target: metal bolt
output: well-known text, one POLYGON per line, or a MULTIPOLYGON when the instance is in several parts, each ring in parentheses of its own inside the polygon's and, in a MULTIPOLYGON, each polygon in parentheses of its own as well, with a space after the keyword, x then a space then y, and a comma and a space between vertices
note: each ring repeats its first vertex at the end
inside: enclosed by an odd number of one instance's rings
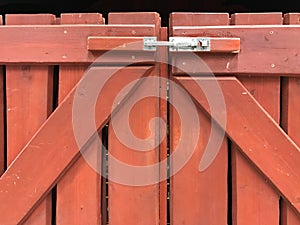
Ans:
POLYGON ((67 31, 65 29, 64 34, 67 34, 67 31))
POLYGON ((271 35, 275 32, 272 31, 270 31, 269 34, 271 35))
POLYGON ((62 58, 65 59, 68 57, 65 55, 63 55, 62 58))
POLYGON ((182 62, 182 65, 186 65, 186 62, 182 62))
POLYGON ((271 64, 271 67, 274 68, 275 66, 275 64, 271 64))

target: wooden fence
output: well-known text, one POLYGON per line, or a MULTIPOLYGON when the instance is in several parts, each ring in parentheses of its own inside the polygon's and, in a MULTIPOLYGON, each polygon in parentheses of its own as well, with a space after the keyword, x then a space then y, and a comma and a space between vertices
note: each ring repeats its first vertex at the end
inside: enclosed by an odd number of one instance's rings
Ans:
POLYGON ((49 14, 19 15, 7 15, 1 19, 0 34, 0 169, 0 225, 67 225, 71 224, 90 225, 98 224, 125 225, 180 225, 254 225, 300 225, 300 158, 299 153, 300 131, 300 41, 300 14, 262 13, 239 13, 231 15, 224 13, 171 13, 169 28, 161 27, 159 14, 150 12, 140 13, 109 13, 107 23, 99 13, 62 14, 59 19, 49 14), (188 51, 170 51, 165 47, 145 50, 143 44, 144 37, 156 37, 158 41, 167 41, 169 37, 210 37, 210 51, 196 53, 201 59, 201 63, 188 51), (83 146, 79 145, 74 130, 74 123, 82 117, 74 119, 74 102, 78 99, 89 99, 89 87, 103 86, 93 105, 86 104, 82 111, 94 111, 94 132, 85 127, 85 122, 79 123, 83 146), (135 137, 142 140, 140 147, 136 149, 120 141, 119 131, 126 136, 128 130, 114 129, 113 123, 129 125, 135 137), (216 83, 226 106, 213 112, 205 90, 214 90, 216 83), (156 165, 152 169, 138 170, 137 175, 116 165, 110 155, 122 162, 137 167, 156 165), (212 135, 220 135, 220 146, 213 154, 206 150, 212 135), (80 80, 87 71, 97 74, 88 81, 95 86, 84 86, 80 80), (197 117, 198 123, 185 125, 181 119, 197 117), (198 169, 205 155, 212 163, 203 169, 198 169), (108 50, 116 47, 115 53, 99 60, 108 50), (153 123, 152 118, 160 118, 165 124, 153 123), (189 97, 193 103, 195 111, 189 111, 189 97), (186 159, 177 171, 178 159, 186 159), (199 70, 203 61, 209 69, 199 70), (128 83, 132 84, 129 89, 123 90, 128 83), (97 137, 102 140, 103 146, 97 142, 97 137), (178 87, 185 91, 186 95, 182 95, 178 87), (181 153, 175 157, 179 145, 181 153), (226 124, 221 120, 225 114, 226 124))

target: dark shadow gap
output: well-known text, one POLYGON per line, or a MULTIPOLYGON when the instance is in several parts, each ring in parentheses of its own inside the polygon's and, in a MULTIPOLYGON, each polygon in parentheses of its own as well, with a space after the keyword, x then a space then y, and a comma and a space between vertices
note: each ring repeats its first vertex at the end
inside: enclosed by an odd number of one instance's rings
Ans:
MULTIPOLYGON (((54 67, 53 65, 52 90, 52 113, 57 108, 58 104, 59 86, 59 67, 60 66, 56 65, 54 67)), ((52 215, 52 225, 56 225, 57 211, 56 212, 57 202, 57 185, 55 185, 52 190, 51 194, 52 202, 52 211, 51 209, 52 215)))
MULTIPOLYGON (((280 77, 280 112, 279 117, 280 115, 279 122, 280 120, 279 124, 282 129, 287 133, 288 133, 288 109, 286 108, 288 105, 288 89, 287 91, 288 86, 288 82, 289 78, 285 77, 280 77)), ((279 225, 283 224, 282 223, 282 211, 283 201, 284 201, 282 197, 280 196, 278 204, 279 204, 279 225)))
POLYGON ((58 104, 59 92, 59 66, 57 65, 56 64, 53 68, 53 100, 52 105, 53 111, 57 108, 58 104))
POLYGON ((282 210, 283 202, 284 201, 281 196, 279 199, 279 225, 282 225, 282 212, 281 214, 282 210))
POLYGON ((108 177, 108 125, 106 125, 102 130, 102 140, 101 167, 102 165, 101 172, 101 213, 102 225, 106 225, 109 224, 109 220, 108 201, 108 196, 109 198, 108 191, 108 182, 109 184, 108 177))
MULTIPOLYGON (((170 176, 171 173, 170 168, 171 164, 170 159, 170 150, 171 144, 170 140, 171 136, 170 123, 171 123, 170 118, 170 102, 169 104, 170 96, 170 84, 168 81, 167 86, 167 132, 166 130, 167 134, 167 178, 168 176, 167 183, 167 221, 167 225, 171 224, 171 209, 170 200, 171 196, 170 191, 171 193, 170 184, 171 181, 170 176)), ((170 68, 170 66, 168 66, 168 80, 170 79, 170 75, 169 71, 171 71, 170 68)), ((170 65, 169 63, 168 65, 170 65)), ((169 60, 169 57, 168 58, 169 60)))
POLYGON ((54 225, 56 225, 56 213, 57 197, 57 186, 55 185, 52 190, 52 196, 51 194, 52 200, 52 220, 51 224, 54 225))

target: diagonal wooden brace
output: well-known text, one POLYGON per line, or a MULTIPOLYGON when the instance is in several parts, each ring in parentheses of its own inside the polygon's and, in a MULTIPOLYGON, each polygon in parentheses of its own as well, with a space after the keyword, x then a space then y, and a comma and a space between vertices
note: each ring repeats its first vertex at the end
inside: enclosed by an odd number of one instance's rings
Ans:
MULTIPOLYGON (((235 77, 199 78, 178 78, 174 79, 185 88, 195 100, 198 106, 212 116, 212 113, 204 92, 200 89, 199 84, 204 85, 208 89, 213 88, 217 80, 225 100, 227 121, 226 125, 222 127, 230 138, 238 145, 246 158, 255 165, 258 170, 266 177, 267 182, 271 182, 274 186, 299 214, 300 210, 300 149, 269 115, 251 95, 246 89, 235 77)), ((219 124, 223 113, 221 108, 219 112, 214 112, 215 117, 213 119, 219 124)))
MULTIPOLYGON (((73 102, 76 91, 76 86, 68 96, 38 131, 3 175, 0 179, 0 224, 12 225, 21 224, 30 214, 51 189, 80 155, 80 150, 77 146, 73 131, 72 120, 72 114, 73 102)), ((117 110, 140 82, 138 82, 140 78, 147 75, 151 72, 153 67, 127 67, 116 72, 107 82, 101 91, 96 103, 95 108, 96 119, 95 124, 99 131, 106 123, 110 117, 112 111, 117 110), (123 93, 119 98, 120 104, 112 109, 113 103, 120 90, 131 82, 136 82, 131 90, 123 93)), ((116 68, 113 67, 102 67, 92 69, 96 76, 106 76, 106 73, 116 68)), ((85 134, 87 144, 95 133, 85 134)), ((81 96, 84 97, 84 89, 81 96)), ((93 77, 90 82, 94 82, 93 77)))

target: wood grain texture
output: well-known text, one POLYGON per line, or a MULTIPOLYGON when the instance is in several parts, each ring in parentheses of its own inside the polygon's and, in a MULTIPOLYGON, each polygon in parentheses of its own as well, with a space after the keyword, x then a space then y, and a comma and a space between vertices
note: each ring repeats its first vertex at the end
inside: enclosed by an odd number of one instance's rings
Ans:
POLYGON ((184 13, 178 12, 174 12, 170 14, 171 27, 174 26, 217 26, 228 25, 229 21, 229 14, 227 13, 194 13, 182 12, 184 13))
MULTIPOLYGON (((300 108, 298 103, 298 99, 300 95, 300 80, 297 78, 286 78, 283 83, 283 98, 282 123, 283 127, 288 134, 295 142, 299 146, 300 142, 299 131, 299 127, 298 125, 300 121, 299 112, 300 108)), ((283 200, 281 207, 281 225, 300 225, 300 216, 295 213, 290 204, 283 200)))
MULTIPOLYGON (((226 129, 227 134, 239 147, 244 156, 263 174, 269 183, 274 185, 281 194, 293 207, 298 213, 300 209, 299 196, 300 185, 299 170, 299 165, 300 161, 299 154, 300 149, 295 144, 269 115, 236 78, 228 78, 216 78, 221 89, 226 103, 226 113, 227 117, 226 129)), ((206 112, 211 115, 210 108, 203 92, 198 86, 199 82, 210 90, 215 83, 215 79, 207 78, 196 78, 197 83, 187 78, 177 78, 178 82, 183 85, 186 89, 206 112)), ((218 124, 223 115, 221 111, 215 113, 214 118, 218 124)))
MULTIPOLYGON (((5 170, 6 163, 4 162, 6 161, 5 156, 5 150, 6 152, 5 145, 5 127, 4 122, 6 118, 4 118, 5 104, 4 106, 5 91, 6 93, 4 86, 4 80, 3 67, 0 66, 0 176, 2 175, 5 170)), ((2 17, 1 15, 0 17, 0 25, 2 25, 3 24, 2 17)))
MULTIPOLYGON (((159 99, 155 97, 147 97, 143 99, 135 101, 138 96, 149 93, 154 93, 159 97, 159 85, 158 80, 150 80, 142 83, 128 101, 112 118, 109 126, 108 153, 123 163, 134 166, 151 166, 159 161, 158 134, 158 124, 154 124, 149 127, 150 120, 159 116, 159 99), (132 133, 137 138, 142 139, 143 143, 139 145, 133 145, 137 142, 132 141, 133 137, 130 134, 130 128, 132 133), (118 128, 114 127, 123 121, 128 121, 130 127, 123 126, 118 128), (129 136, 125 139, 119 138, 124 135, 124 130, 129 136), (129 118, 127 116, 127 111, 130 111, 129 118), (127 140, 127 146, 124 140, 127 140)), ((156 167, 143 174, 140 173, 141 168, 136 168, 131 174, 126 170, 120 170, 120 167, 114 163, 109 158, 108 163, 108 176, 109 180, 108 189, 109 224, 120 225, 124 224, 159 225, 159 167, 156 167), (151 183, 154 178, 156 183, 151 183), (145 182, 139 182, 142 178, 145 182)), ((149 76, 157 76, 157 69, 149 76)))
MULTIPOLYGON (((277 192, 268 182, 244 156, 240 152, 239 148, 234 143, 232 146, 232 161, 233 199, 232 203, 233 207, 233 224, 269 224, 278 225, 279 217, 279 195, 277 192)), ((241 77, 240 80, 245 87, 273 118, 277 123, 279 122, 280 100, 280 78, 268 77, 241 77)))
POLYGON ((210 41, 210 52, 221 53, 239 53, 240 51, 240 39, 238 38, 211 38, 210 41))
MULTIPOLYGON (((92 63, 104 52, 92 53, 87 49, 88 37, 93 36, 134 36, 138 37, 149 36, 156 36, 157 33, 155 25, 99 25, 91 24, 93 25, 81 24, 76 26, 68 24, 70 25, 57 25, 45 26, 41 25, 29 26, 0 26, 0 43, 2 47, 0 54, 0 63, 16 63, 20 64, 29 63, 45 63, 49 64, 62 63, 92 63), (19 54, 22 52, 27 54, 19 54)), ((117 62, 135 62, 135 60, 146 59, 153 59, 153 52, 148 53, 140 52, 136 54, 134 60, 132 57, 132 53, 125 55, 114 55, 113 59, 109 59, 110 61, 117 62)))
MULTIPOLYGON (((299 32, 296 31, 299 27, 275 25, 237 25, 233 26, 177 26, 173 27, 173 36, 198 37, 235 37, 241 39, 241 51, 237 54, 221 54, 199 53, 200 58, 205 62, 214 74, 227 74, 250 75, 279 76, 295 75, 299 74, 300 69, 299 64, 299 51, 300 47, 297 43, 299 32)), ((206 73, 207 70, 201 71, 194 65, 198 63, 191 58, 191 54, 177 53, 172 53, 172 59, 175 65, 182 65, 186 73, 194 74, 199 73, 206 73)), ((173 73, 180 74, 184 74, 178 69, 174 68, 173 73)))
MULTIPOLYGON (((7 161, 9 166, 17 156, 45 121, 52 111, 52 94, 53 68, 45 66, 33 66, 24 65, 20 66, 7 66, 6 69, 7 107, 7 161)), ((24 223, 30 225, 50 225, 52 220, 51 193, 39 205, 24 223)), ((45 14, 46 15, 6 15, 6 25, 22 25, 31 24, 29 25, 41 24, 46 25, 55 23, 55 15, 45 14)), ((39 186, 34 187, 39 189, 39 186)))
MULTIPOLYGON (((193 155, 182 169, 177 173, 171 177, 170 197, 171 213, 171 223, 175 225, 184 224, 197 224, 201 225, 212 224, 212 225, 227 224, 227 150, 226 140, 223 142, 218 155, 207 170, 200 172, 199 169, 199 164, 206 148, 210 136, 211 122, 200 109, 197 116, 198 116, 201 128, 200 134, 193 138, 198 138, 198 142, 196 147, 186 143, 186 149, 182 154, 187 155, 191 148, 195 148, 193 155)), ((179 120, 182 115, 174 114, 174 108, 171 112, 171 120, 172 124, 171 131, 171 153, 174 153, 174 149, 179 145, 179 142, 185 141, 181 135, 182 129, 182 121, 179 120)), ((171 101, 180 101, 182 107, 187 107, 184 103, 186 99, 180 99, 171 87, 171 97, 177 97, 171 101)), ((191 139, 197 132, 197 127, 190 127, 189 132, 191 139)))
POLYGON ((104 24, 104 19, 100 13, 62 13, 60 17, 60 24, 104 24))
MULTIPOLYGON (((159 71, 160 75, 160 93, 159 106, 160 110, 159 117, 163 120, 166 125, 168 120, 168 116, 167 95, 168 95, 167 90, 168 86, 167 81, 169 77, 168 69, 168 65, 164 63, 161 63, 159 71)), ((160 174, 161 180, 159 188, 159 214, 160 212, 159 219, 161 225, 166 225, 167 223, 168 211, 167 206, 168 208, 167 200, 168 196, 167 185, 167 170, 168 170, 167 166, 160 165, 160 174)), ((161 131, 160 136, 159 157, 159 161, 166 160, 168 153, 167 133, 162 133, 161 131)), ((168 48, 164 47, 160 47, 158 51, 159 51, 159 56, 161 62, 168 62, 168 48)), ((161 27, 160 30, 160 41, 164 41, 168 40, 168 31, 167 27, 161 27)))
POLYGON ((275 13, 236 13, 232 14, 231 19, 231 24, 234 25, 271 25, 282 24, 282 13, 278 12, 273 12, 275 13))
MULTIPOLYGON (((181 121, 183 115, 178 114, 177 109, 170 105, 170 134, 171 142, 170 146, 172 155, 177 147, 182 141, 186 145, 182 155, 187 155, 190 150, 194 150, 193 154, 180 171, 171 177, 170 197, 171 213, 171 224, 177 225, 181 224, 202 225, 223 225, 227 224, 227 179, 228 165, 227 142, 225 138, 220 148, 218 155, 212 164, 204 171, 199 172, 199 164, 206 149, 211 133, 212 126, 211 121, 202 110, 198 110, 197 114, 200 124, 200 133, 197 133, 199 128, 195 123, 188 128, 188 134, 182 134, 184 131, 183 127, 188 126, 181 121), (190 145, 196 137, 196 147, 190 145)), ((186 19, 184 23, 188 26, 198 25, 199 26, 204 26, 211 21, 212 25, 223 24, 228 24, 228 14, 188 14, 174 14, 175 19, 186 19), (202 23, 201 18, 205 17, 206 18, 202 23)), ((185 109, 188 118, 191 112, 188 109, 188 101, 180 95, 180 92, 171 85, 170 92, 171 102, 178 102, 181 108, 185 109)), ((214 130, 215 134, 220 135, 219 130, 214 130)), ((171 161, 171 165, 177 163, 171 161)))
MULTIPOLYGON (((58 181, 71 165, 80 155, 76 140, 74 136, 72 117, 74 96, 76 89, 73 89, 66 99, 60 104, 56 110, 43 125, 36 134, 24 148, 6 172, 0 177, 0 202, 5 202, 5 204, 0 204, 0 224, 14 225, 24 222, 30 214, 58 181)), ((118 71, 107 83, 100 94, 95 107, 96 128, 101 129, 108 121, 112 111, 116 110, 119 107, 113 106, 113 102, 124 86, 133 81, 137 84, 137 80, 151 72, 152 67, 136 67, 132 68, 125 68, 118 71), (114 89, 109 88, 114 84, 114 89), (122 75, 127 73, 127 77, 122 75)), ((90 76, 90 82, 100 84, 105 81, 98 79, 107 74, 103 69, 94 68, 89 71, 93 74, 97 74, 99 76, 90 76)), ((82 143, 87 143, 95 133, 91 131, 83 128, 81 131, 84 138, 82 143)), ((125 91, 120 99, 121 105, 128 96, 130 90, 125 91)), ((115 70, 115 68, 110 69, 115 70)))
MULTIPOLYGON (((265 178, 244 158, 237 146, 233 144, 232 155, 232 161, 233 199, 232 203, 233 207, 233 224, 263 224, 278 225, 280 215, 279 208, 279 196, 275 189, 269 185, 265 178)), ((240 80, 246 88, 277 123, 279 123, 280 113, 280 77, 262 77, 253 76, 247 77, 241 77, 240 80)), ((234 25, 271 25, 282 24, 282 13, 238 13, 232 15, 231 23, 234 25)))
MULTIPOLYGON (((283 128, 288 134, 295 142, 299 147, 300 143, 299 128, 298 124, 300 123, 300 118, 299 114, 300 108, 298 103, 300 94, 300 80, 297 78, 290 77, 288 78, 284 78, 282 84, 283 85, 282 90, 282 108, 281 123, 283 128)), ((281 207, 281 225, 300 225, 300 217, 294 211, 290 205, 285 201, 283 201, 281 207)), ((284 24, 300 24, 300 13, 290 13, 284 15, 284 24)))
POLYGON ((143 24, 148 24, 155 25, 155 29, 157 34, 159 33, 161 25, 161 19, 159 14, 155 12, 113 12, 108 14, 108 24, 123 24, 121 25, 130 24, 136 24, 134 25, 143 24))
POLYGON ((107 51, 112 50, 117 48, 120 51, 142 51, 144 48, 144 43, 143 45, 144 38, 132 37, 88 37, 87 49, 93 51, 107 51))
MULTIPOLYGON (((100 213, 101 209, 101 201, 100 197, 101 193, 100 182, 100 175, 90 167, 83 156, 80 156, 74 164, 62 178, 57 185, 56 225, 81 224, 101 224, 101 217, 100 213)), ((59 105, 81 79, 88 68, 87 66, 70 65, 68 66, 60 66, 59 71, 59 89, 58 93, 59 105)), ((91 23, 98 24, 103 22, 103 17, 99 14, 61 14, 61 24, 80 24, 91 23)), ((101 145, 100 147, 96 141, 89 146, 91 152, 95 151, 98 152, 96 160, 100 163, 101 155, 101 145)))
MULTIPOLYGON (((134 103, 136 97, 149 93, 153 93, 157 96, 160 96, 159 82, 160 71, 157 63, 151 75, 158 79, 142 83, 137 89, 131 99, 128 100, 128 104, 124 105, 112 118, 109 125, 108 138, 108 153, 124 163, 136 166, 150 166, 160 161, 160 151, 162 146, 159 146, 159 133, 160 128, 159 124, 154 124, 153 126, 149 126, 151 119, 159 117, 162 111, 160 111, 160 100, 156 97, 147 97, 138 101, 130 109, 130 103, 134 103), (126 128, 116 129, 114 126, 122 121, 128 121, 130 126, 131 131, 135 137, 142 139, 142 146, 128 146, 119 138, 120 133, 129 132, 126 128), (141 151, 140 147, 148 149, 148 151, 141 151), (124 112, 130 111, 129 118, 124 112)), ((160 171, 157 166, 141 176, 146 178, 144 183, 142 183, 138 186, 134 183, 140 179, 139 174, 126 173, 126 170, 120 171, 119 167, 112 163, 112 159, 108 158, 108 176, 109 180, 108 187, 108 200, 109 224, 119 225, 126 224, 139 224, 143 225, 164 224, 160 219, 160 201, 160 187, 159 181, 160 171), (128 177, 128 183, 124 184, 119 180, 113 179, 117 177, 121 178, 128 177), (155 183, 151 183, 151 178, 155 178, 155 183)), ((134 24, 133 26, 139 26, 135 24, 155 24, 155 36, 159 38, 160 19, 158 13, 112 13, 108 17, 109 24, 134 24)), ((131 135, 127 140, 130 142, 131 135)))
POLYGON ((17 14, 19 15, 13 14, 7 14, 5 17, 5 25, 11 26, 12 25, 51 25, 55 24, 56 19, 55 15, 51 14, 17 14))

